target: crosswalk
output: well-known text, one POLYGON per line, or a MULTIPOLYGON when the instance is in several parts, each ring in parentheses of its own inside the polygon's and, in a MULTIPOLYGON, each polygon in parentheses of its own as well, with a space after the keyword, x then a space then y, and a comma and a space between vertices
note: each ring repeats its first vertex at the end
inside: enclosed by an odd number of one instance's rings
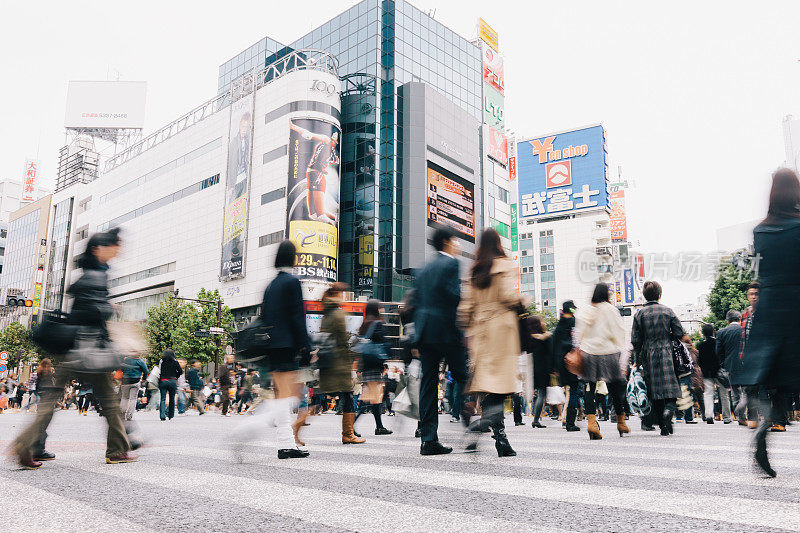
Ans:
MULTIPOLYGON (((519 456, 499 459, 494 452, 492 439, 483 437, 480 453, 420 457, 412 426, 404 426, 392 436, 376 437, 367 434, 372 421, 360 422, 367 444, 343 447, 338 436, 340 418, 333 415, 316 416, 303 436, 312 452, 308 459, 283 461, 276 459, 272 431, 266 431, 264 441, 248 444, 242 465, 235 461, 228 442, 231 429, 246 417, 227 421, 214 416, 186 418, 163 424, 143 419, 142 427, 155 435, 139 462, 125 465, 104 465, 101 451, 74 446, 87 433, 71 429, 71 441, 50 441, 58 459, 37 471, 17 471, 10 467, 0 472, 0 484, 29 499, 45 502, 49 509, 62 508, 83 518, 79 531, 104 531, 108 524, 116 524, 119 531, 164 530, 165 519, 176 530, 217 530, 221 516, 233 530, 384 531, 709 531, 800 531, 800 442, 797 429, 770 438, 771 454, 780 477, 766 480, 752 469, 748 430, 731 426, 677 426, 675 435, 667 438, 636 431, 622 439, 609 433, 602 441, 590 442, 584 433, 567 433, 556 427, 534 430, 528 426, 508 429, 509 437, 519 456), (139 505, 150 512, 141 517, 130 511, 139 505), (193 517, 175 518, 174 513, 194 513, 193 517)), ((459 446, 463 440, 454 425, 441 424, 441 440, 459 446)), ((9 521, 28 528, 26 515, 10 513, 9 521)), ((71 531, 68 521, 57 529, 71 531)))

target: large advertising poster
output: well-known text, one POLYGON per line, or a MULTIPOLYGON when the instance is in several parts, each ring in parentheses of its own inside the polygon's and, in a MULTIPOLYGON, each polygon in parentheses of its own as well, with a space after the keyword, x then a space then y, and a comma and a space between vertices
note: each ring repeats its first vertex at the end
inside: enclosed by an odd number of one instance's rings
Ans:
POLYGON ((244 277, 244 257, 245 253, 252 140, 252 112, 255 94, 251 93, 230 104, 231 116, 228 139, 228 161, 227 165, 222 245, 222 256, 220 278, 226 280, 244 277))
POLYGON ((337 125, 317 119, 292 119, 290 123, 287 210, 287 235, 297 248, 296 273, 301 280, 315 280, 325 282, 337 281, 338 226, 340 181, 339 174, 339 144, 341 133, 337 125))
POLYGON ((506 136, 490 126, 487 126, 483 129, 487 138, 487 155, 504 166, 508 165, 509 158, 508 149, 508 140, 506 136))
POLYGON ((578 211, 604 209, 608 203, 607 162, 604 130, 601 125, 555 134, 518 143, 516 157, 520 218, 560 215, 578 211))
POLYGON ((474 184, 433 163, 428 160, 427 165, 427 219, 429 227, 441 224, 451 227, 456 231, 457 236, 471 243, 475 242, 474 186, 474 184))
POLYGON ((355 138, 357 180, 355 196, 356 205, 355 220, 356 227, 354 233, 356 241, 356 271, 354 277, 355 289, 368 290, 373 286, 375 228, 375 178, 376 158, 375 141, 373 137, 355 138))
POLYGON ((627 240, 627 228, 625 208, 625 196, 624 189, 618 189, 610 192, 609 197, 610 219, 610 228, 612 241, 623 241, 627 240))

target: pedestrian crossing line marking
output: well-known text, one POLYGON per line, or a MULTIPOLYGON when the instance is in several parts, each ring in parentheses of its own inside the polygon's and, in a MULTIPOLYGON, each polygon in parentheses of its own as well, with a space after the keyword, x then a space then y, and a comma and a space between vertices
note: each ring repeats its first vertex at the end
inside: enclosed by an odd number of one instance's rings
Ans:
MULTIPOLYGON (((147 464, 146 460, 110 468, 105 465, 86 461, 84 453, 64 453, 59 458, 60 462, 77 469, 152 485, 160 491, 179 490, 216 501, 222 501, 325 526, 360 531, 374 531, 379 528, 386 531, 411 532, 445 531, 484 533, 488 531, 515 531, 548 532, 561 530, 550 527, 540 527, 527 522, 499 519, 435 508, 393 502, 389 506, 382 500, 352 495, 343 496, 340 492, 301 487, 239 476, 170 466, 147 464)), ((218 451, 212 456, 217 459, 231 459, 231 452, 218 451)), ((281 461, 275 457, 276 465, 283 466, 292 460, 281 461)), ((205 451, 200 448, 180 448, 186 451, 205 451)))
MULTIPOLYGON (((134 523, 110 512, 96 508, 79 500, 52 493, 13 479, 7 475, 0 477, 0 483, 7 494, 20 496, 18 501, 7 501, 2 514, 3 529, 7 531, 84 531, 117 533, 121 531, 153 532, 157 531, 144 527, 140 522, 134 523), (53 517, 53 512, 69 512, 74 523, 70 523, 73 529, 66 528, 53 517), (44 511, 44 512, 32 511, 31 506, 44 511), (23 504, 22 497, 31 504, 23 504)), ((39 476, 39 472, 31 473, 39 476)))
MULTIPOLYGON (((571 457, 585 457, 589 459, 602 459, 606 457, 641 460, 652 458, 680 462, 707 464, 711 462, 719 464, 733 465, 749 469, 752 463, 749 446, 743 447, 740 454, 719 455, 719 453, 693 454, 691 449, 677 444, 672 444, 646 451, 632 449, 623 444, 615 445, 607 445, 602 441, 593 441, 590 445, 588 439, 585 444, 577 443, 569 451, 571 457)), ((523 444, 512 441, 512 447, 518 452, 528 452, 532 455, 543 453, 554 454, 562 452, 552 446, 523 444)), ((777 457, 772 460, 774 468, 800 468, 800 459, 786 459, 782 457, 777 457)), ((394 441, 391 445, 406 448, 419 448, 419 442, 412 439, 407 439, 403 441, 394 441)), ((320 442, 338 442, 337 438, 323 437, 301 436, 307 443, 320 442)), ((489 439, 487 436, 484 442, 488 443, 489 439)))
MULTIPOLYGON (((739 485, 750 485, 758 487, 777 487, 800 490, 795 479, 786 477, 774 479, 766 479, 752 474, 749 469, 742 472, 719 471, 712 468, 672 469, 663 467, 622 465, 614 463, 599 463, 595 461, 578 461, 548 460, 544 462, 540 459, 518 456, 513 461, 513 466, 530 468, 538 470, 543 469, 595 474, 599 475, 604 474, 667 479, 704 483, 729 483, 739 485), (636 471, 631 468, 640 469, 636 471)), ((379 458, 394 459, 398 456, 390 449, 365 446, 356 448, 333 444, 315 444, 310 447, 311 452, 328 452, 356 456, 362 455, 379 458)), ((483 454, 456 454, 419 458, 426 461, 430 460, 446 462, 456 462, 469 464, 478 463, 496 466, 500 463, 494 453, 494 448, 484 445, 483 454)), ((274 449, 274 444, 252 443, 256 447, 274 449)), ((168 449, 163 449, 168 453, 173 453, 168 449)))
MULTIPOLYGON (((336 474, 393 482, 401 481, 431 487, 473 491, 586 505, 588 501, 594 505, 652 513, 674 515, 722 522, 800 531, 800 503, 777 501, 770 502, 770 513, 764 513, 765 501, 736 497, 692 493, 686 495, 691 497, 692 505, 686 505, 685 499, 676 497, 675 491, 628 488, 525 478, 456 472, 390 465, 334 461, 311 457, 303 460, 281 461, 269 454, 261 464, 319 473, 336 474)), ((185 453, 220 460, 231 460, 231 451, 191 447, 179 447, 173 449, 163 448, 158 451, 179 454, 185 453)), ((515 458, 509 458, 508 464, 513 466, 515 458)))

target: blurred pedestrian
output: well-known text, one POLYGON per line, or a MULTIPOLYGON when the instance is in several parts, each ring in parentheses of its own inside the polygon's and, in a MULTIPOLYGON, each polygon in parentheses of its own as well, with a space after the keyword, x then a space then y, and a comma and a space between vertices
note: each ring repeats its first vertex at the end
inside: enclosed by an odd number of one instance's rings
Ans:
POLYGON ((202 378, 200 375, 201 363, 193 359, 186 374, 187 376, 187 380, 190 390, 190 395, 188 401, 187 409, 191 408, 193 405, 197 408, 199 415, 205 414, 205 411, 202 390, 203 392, 204 384, 202 378))
POLYGON ((676 401, 682 394, 673 362, 672 340, 677 339, 685 343, 690 342, 690 338, 685 332, 678 318, 670 308, 659 303, 662 293, 661 285, 654 281, 646 281, 643 287, 643 295, 648 302, 634 315, 631 339, 633 350, 632 354, 635 366, 640 367, 647 387, 647 393, 653 405, 651 419, 660 426, 662 437, 673 433, 673 417, 677 409, 676 401))
POLYGON ((170 349, 166 349, 162 354, 160 365, 159 390, 161 395, 159 414, 162 421, 173 418, 175 413, 175 406, 177 390, 177 380, 183 374, 183 370, 175 357, 174 351, 170 349))
POLYGON ((120 409, 126 421, 132 421, 136 406, 141 380, 149 375, 149 371, 144 360, 137 356, 126 356, 123 360, 123 376, 120 388, 120 409))
POLYGON ((534 336, 531 343, 533 370, 533 385, 535 396, 533 408, 533 415, 532 428, 547 428, 539 421, 545 405, 547 388, 550 384, 551 375, 554 371, 553 349, 551 333, 545 331, 545 327, 541 317, 532 315, 529 319, 530 329, 534 336))
POLYGON ((235 377, 235 358, 233 354, 225 356, 224 362, 220 367, 218 371, 218 376, 219 390, 221 398, 221 412, 222 416, 230 417, 229 409, 231 404, 231 397, 235 392, 236 388, 235 377))
MULTIPOLYGON (((69 324, 82 326, 84 333, 94 335, 99 348, 105 347, 110 342, 106 322, 114 313, 108 295, 108 262, 119 254, 120 244, 119 229, 115 228, 105 232, 92 235, 88 240, 85 252, 78 258, 78 266, 83 270, 80 278, 71 285, 67 292, 73 299, 73 306, 69 318, 69 324)), ((108 424, 108 433, 106 449, 106 463, 119 463, 135 461, 139 458, 130 452, 130 445, 119 409, 118 395, 112 390, 109 373, 89 373, 78 371, 71 372, 62 365, 56 375, 56 385, 62 389, 73 375, 83 383, 90 383, 108 424)), ((52 419, 56 398, 52 397, 40 405, 34 422, 16 438, 12 446, 22 468, 39 468, 42 463, 33 459, 34 446, 46 431, 52 419)))
POLYGON ((299 404, 302 390, 299 374, 300 367, 309 365, 311 346, 306 326, 306 320, 300 280, 292 274, 296 258, 296 247, 291 241, 285 240, 278 247, 274 265, 278 272, 265 290, 260 312, 261 321, 270 327, 268 344, 265 348, 265 356, 260 362, 259 376, 262 390, 266 389, 267 380, 271 380, 275 393, 274 400, 260 402, 251 420, 237 430, 234 436, 236 454, 240 455, 241 445, 254 439, 268 427, 275 427, 278 459, 303 458, 309 455, 292 428, 292 413, 299 404))
MULTIPOLYGON (((472 374, 467 393, 482 393, 480 428, 491 427, 496 449, 499 457, 516 455, 507 438, 504 422, 504 399, 519 390, 518 371, 518 357, 521 351, 518 321, 520 312, 523 308, 514 280, 516 270, 514 262, 506 256, 496 229, 488 228, 482 232, 464 299, 459 307, 467 333, 472 374)), ((546 349, 548 358, 551 350, 546 349)))
POLYGON ((354 357, 349 346, 349 334, 347 333, 344 313, 340 307, 344 291, 349 288, 346 284, 337 282, 327 289, 322 297, 323 315, 320 331, 331 336, 333 348, 331 364, 325 368, 320 368, 320 389, 323 393, 337 395, 339 399, 339 407, 342 413, 342 444, 359 444, 364 443, 365 439, 355 436, 353 427, 356 415, 356 403, 354 397, 354 390, 353 369, 354 357))
MULTIPOLYGON (((459 262, 455 257, 459 249, 453 230, 447 227, 439 227, 433 232, 432 241, 436 253, 417 274, 416 282, 414 322, 415 335, 414 346, 419 350, 421 366, 420 399, 420 415, 421 455, 437 455, 450 453, 452 448, 439 443, 438 434, 437 388, 440 362, 445 360, 460 391, 464 389, 467 376, 466 354, 462 334, 457 325, 458 307, 461 300, 461 285, 459 262)), ((462 414, 462 422, 466 424, 470 421, 462 414)), ((454 402, 462 403, 457 397, 454 402)))
POLYGON ((755 461, 770 478, 776 475, 768 460, 766 436, 769 429, 785 423, 786 409, 784 398, 787 392, 800 390, 800 353, 797 348, 800 343, 800 226, 800 182, 795 171, 784 168, 774 172, 767 217, 754 229, 754 256, 759 257, 758 272, 760 283, 758 300, 744 354, 743 382, 748 385, 759 385, 767 391, 771 404, 762 408, 763 420, 757 430, 755 440, 755 461))
POLYGON ((716 336, 715 349, 718 361, 725 372, 721 376, 726 377, 731 391, 731 410, 739 425, 747 427, 746 406, 746 398, 743 387, 739 383, 737 378, 740 371, 741 361, 739 357, 741 345, 741 327, 740 323, 741 315, 738 311, 731 309, 726 314, 727 326, 720 329, 716 336), (739 407, 741 399, 741 410, 739 407))
POLYGON ((630 431, 625 422, 625 379, 620 368, 620 359, 625 340, 624 326, 619 311, 609 300, 610 290, 606 283, 598 283, 594 289, 590 305, 580 310, 576 317, 575 338, 583 355, 582 379, 588 386, 584 396, 584 406, 588 422, 587 431, 591 440, 598 440, 602 438, 597 421, 595 396, 598 382, 603 380, 612 399, 616 416, 617 431, 621 437, 630 431))
MULTIPOLYGON (((368 404, 375 421, 375 435, 391 435, 392 431, 384 427, 381 416, 381 409, 384 397, 384 388, 385 384, 383 375, 384 365, 382 360, 361 357, 361 375, 362 387, 361 402, 368 404)), ((385 330, 380 308, 380 301, 376 299, 370 299, 366 304, 362 322, 358 331, 359 336, 382 348, 385 354, 385 330)))
POLYGON ((749 284, 746 293, 749 305, 742 313, 740 320, 741 336, 740 341, 739 364, 736 370, 735 380, 742 385, 743 392, 736 407, 737 412, 746 408, 749 429, 756 429, 758 423, 761 406, 759 396, 759 386, 752 383, 753 373, 745 368, 745 362, 744 355, 750 335, 754 316, 759 297, 760 284, 756 281, 749 284))

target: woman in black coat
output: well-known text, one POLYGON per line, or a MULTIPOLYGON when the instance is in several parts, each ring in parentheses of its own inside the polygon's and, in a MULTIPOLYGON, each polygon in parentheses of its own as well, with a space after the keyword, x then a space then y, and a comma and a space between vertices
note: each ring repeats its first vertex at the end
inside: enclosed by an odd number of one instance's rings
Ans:
POLYGON ((553 334, 553 355, 555 368, 559 375, 561 386, 569 386, 569 398, 567 406, 564 429, 571 432, 580 430, 575 423, 582 393, 581 387, 583 384, 576 375, 568 371, 564 363, 564 358, 573 349, 573 331, 575 327, 575 304, 571 299, 563 302, 561 316, 553 334))
MULTIPOLYGON (((392 431, 384 427, 382 422, 381 411, 384 387, 383 368, 383 362, 376 363, 371 366, 362 359, 361 364, 362 400, 369 395, 368 400, 380 400, 376 403, 371 403, 370 409, 376 422, 375 435, 391 435, 392 431)), ((381 316, 380 301, 376 299, 370 299, 365 306, 363 321, 358 332, 359 337, 367 338, 376 345, 384 346, 386 341, 384 323, 381 316)), ((356 416, 356 421, 361 414, 360 409, 356 416)))
POLYGON ((550 332, 546 333, 541 318, 537 316, 533 316, 530 321, 531 327, 534 337, 531 342, 532 357, 533 363, 533 384, 536 396, 533 409, 533 413, 534 419, 531 426, 538 429, 547 427, 539 422, 546 398, 546 389, 549 385, 550 377, 554 370, 553 359, 552 341, 550 332))
POLYGON ((784 416, 783 398, 786 391, 800 391, 800 275, 800 182, 795 171, 788 169, 780 169, 774 173, 767 218, 754 229, 754 251, 759 260, 758 271, 760 286, 759 298, 752 321, 750 335, 745 347, 741 380, 746 385, 760 385, 770 393, 771 405, 762 407, 765 417, 756 434, 755 460, 765 473, 774 478, 775 472, 771 467, 767 456, 766 435, 774 420, 784 416))

